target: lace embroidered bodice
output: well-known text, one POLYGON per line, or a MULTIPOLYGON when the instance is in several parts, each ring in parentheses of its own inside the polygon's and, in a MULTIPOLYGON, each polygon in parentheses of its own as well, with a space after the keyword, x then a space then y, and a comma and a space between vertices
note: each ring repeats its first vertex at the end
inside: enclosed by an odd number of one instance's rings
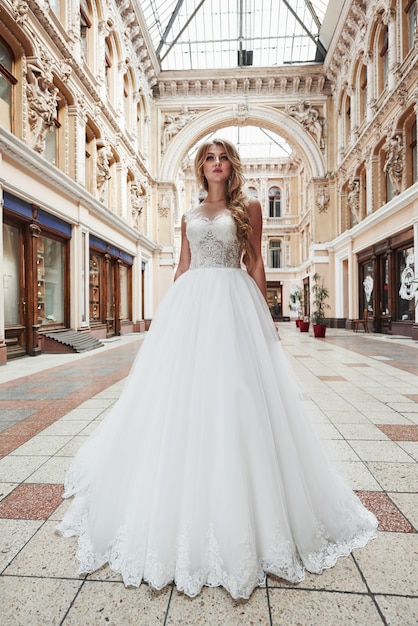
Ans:
POLYGON ((192 209, 185 213, 186 233, 191 253, 191 260, 190 269, 209 268, 213 267, 220 268, 240 268, 242 247, 237 237, 237 230, 236 223, 227 208, 211 218, 205 215, 199 207, 192 209))

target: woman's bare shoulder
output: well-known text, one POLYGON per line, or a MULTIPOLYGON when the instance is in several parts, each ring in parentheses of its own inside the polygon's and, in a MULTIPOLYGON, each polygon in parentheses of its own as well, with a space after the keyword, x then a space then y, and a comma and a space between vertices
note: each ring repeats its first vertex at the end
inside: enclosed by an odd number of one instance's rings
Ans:
POLYGON ((246 208, 247 211, 250 217, 256 217, 261 214, 261 205, 258 199, 254 197, 250 197, 248 201, 246 208))

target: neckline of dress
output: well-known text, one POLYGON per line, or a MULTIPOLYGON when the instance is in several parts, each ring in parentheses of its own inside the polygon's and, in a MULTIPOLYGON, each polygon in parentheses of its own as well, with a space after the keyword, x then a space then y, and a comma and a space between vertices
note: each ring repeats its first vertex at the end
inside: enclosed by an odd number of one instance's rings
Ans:
POLYGON ((214 221, 222 215, 226 214, 224 213, 229 213, 229 209, 225 207, 225 208, 213 214, 213 216, 209 216, 202 210, 198 208, 198 210, 201 217, 207 221, 212 222, 214 221))

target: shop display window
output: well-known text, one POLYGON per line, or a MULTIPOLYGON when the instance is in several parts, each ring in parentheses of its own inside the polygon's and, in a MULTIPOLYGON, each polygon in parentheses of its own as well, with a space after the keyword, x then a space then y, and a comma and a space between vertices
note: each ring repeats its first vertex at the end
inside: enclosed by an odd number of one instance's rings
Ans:
POLYGON ((101 268, 102 258, 97 254, 91 253, 90 256, 89 279, 89 317, 91 322, 97 322, 101 320, 101 268))
POLYGON ((414 256, 414 248, 410 247, 397 253, 397 283, 398 287, 397 294, 397 321, 414 321, 415 317, 415 285, 413 282, 415 273, 414 256))
POLYGON ((130 296, 129 279, 129 271, 128 267, 124 265, 120 265, 119 269, 120 283, 120 320, 126 320, 130 318, 129 311, 130 296))
POLYGON ((37 306, 38 324, 44 325, 51 324, 64 324, 64 244, 54 239, 43 236, 38 238, 37 257, 37 306))
POLYGON ((360 267, 361 289, 360 290, 360 310, 363 311, 366 309, 371 316, 373 313, 373 295, 374 283, 373 264, 371 260, 362 264, 360 267))

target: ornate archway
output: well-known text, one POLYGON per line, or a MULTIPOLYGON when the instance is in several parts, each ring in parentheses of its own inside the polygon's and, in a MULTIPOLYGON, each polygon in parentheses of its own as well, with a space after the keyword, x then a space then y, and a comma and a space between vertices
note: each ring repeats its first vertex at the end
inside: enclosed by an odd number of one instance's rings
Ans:
POLYGON ((276 133, 286 139, 296 152, 303 159, 305 167, 312 177, 323 177, 326 171, 325 159, 316 140, 309 132, 305 131, 302 125, 285 112, 272 107, 247 105, 242 112, 237 112, 237 105, 230 105, 212 109, 195 118, 174 136, 162 158, 159 177, 160 181, 170 181, 174 180, 182 160, 189 150, 200 138, 213 131, 232 125, 250 125, 263 127, 276 133))

